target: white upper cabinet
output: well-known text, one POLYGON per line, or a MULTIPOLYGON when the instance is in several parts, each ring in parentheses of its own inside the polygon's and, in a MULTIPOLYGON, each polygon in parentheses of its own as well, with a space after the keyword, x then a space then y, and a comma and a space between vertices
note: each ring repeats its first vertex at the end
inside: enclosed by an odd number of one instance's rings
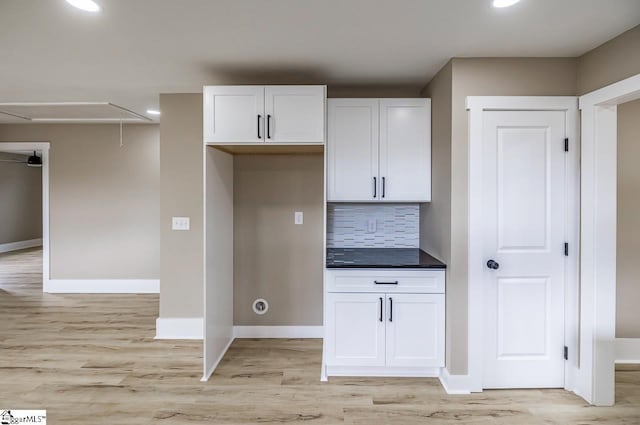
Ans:
POLYGON ((328 99, 328 166, 327 171, 328 201, 371 201, 377 198, 378 159, 379 104, 378 99, 328 99))
POLYGON ((326 86, 205 86, 204 91, 204 109, 203 134, 205 143, 220 144, 259 144, 263 143, 284 144, 323 144, 325 140, 325 108, 326 86))
POLYGON ((430 99, 381 99, 380 104, 380 142, 379 146, 380 158, 381 199, 388 201, 429 201, 431 197, 431 122, 430 99))
POLYGON ((327 200, 335 202, 430 202, 431 196, 431 99, 329 99, 328 103, 327 182, 327 200))
POLYGON ((258 143, 264 141, 263 121, 264 113, 264 86, 206 86, 204 90, 204 115, 203 119, 204 129, 204 143, 226 142, 241 143, 258 143))
POLYGON ((315 143, 322 144, 325 140, 325 101, 326 95, 324 86, 266 86, 265 91, 266 143, 315 143))

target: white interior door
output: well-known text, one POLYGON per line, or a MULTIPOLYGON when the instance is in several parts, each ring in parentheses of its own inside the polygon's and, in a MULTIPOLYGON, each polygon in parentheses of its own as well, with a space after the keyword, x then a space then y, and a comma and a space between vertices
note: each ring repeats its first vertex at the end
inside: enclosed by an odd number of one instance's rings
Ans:
POLYGON ((565 137, 565 113, 561 111, 490 111, 483 114, 484 251, 486 264, 484 271, 484 388, 547 388, 564 386, 564 306, 566 221, 567 190, 566 186, 564 141, 565 137))
POLYGON ((265 86, 266 139, 266 143, 312 143, 325 144, 325 86, 265 86))
POLYGON ((328 129, 327 154, 328 158, 327 167, 327 201, 371 201, 379 199, 378 158, 379 110, 379 99, 328 99, 328 129))
POLYGON ((431 200, 431 116, 430 99, 381 99, 380 104, 380 146, 379 150, 380 160, 380 199, 384 201, 401 202, 427 202, 431 200))
POLYGON ((265 141, 264 128, 264 86, 207 86, 204 90, 204 135, 205 143, 261 143, 265 141))
POLYGON ((386 366, 422 367, 444 367, 445 341, 443 333, 445 328, 445 294, 387 294, 386 349, 386 366))
POLYGON ((326 361, 328 365, 341 366, 384 366, 385 360, 384 294, 366 293, 327 293, 326 308, 325 332, 330 333, 326 339, 326 361))

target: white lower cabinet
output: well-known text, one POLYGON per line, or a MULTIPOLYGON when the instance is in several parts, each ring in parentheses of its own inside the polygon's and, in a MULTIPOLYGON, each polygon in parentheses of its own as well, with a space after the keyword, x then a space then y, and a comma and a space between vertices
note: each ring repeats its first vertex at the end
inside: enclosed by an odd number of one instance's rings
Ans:
MULTIPOLYGON (((437 369, 444 366, 445 344, 445 300, 444 287, 441 293, 403 293, 399 287, 383 288, 386 292, 327 292, 325 302, 325 322, 324 359, 327 375, 428 376, 437 373, 437 369)), ((354 272, 332 272, 330 279, 345 277, 354 272)))

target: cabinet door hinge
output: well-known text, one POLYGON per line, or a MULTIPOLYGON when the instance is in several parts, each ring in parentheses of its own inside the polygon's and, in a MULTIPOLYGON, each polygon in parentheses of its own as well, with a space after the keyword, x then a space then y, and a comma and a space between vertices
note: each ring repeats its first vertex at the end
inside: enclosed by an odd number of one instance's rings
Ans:
POLYGON ((565 242, 564 247, 564 254, 565 256, 569 256, 569 244, 565 242))
POLYGON ((565 138, 564 141, 564 151, 567 152, 569 151, 569 138, 565 138))
POLYGON ((564 360, 568 360, 568 347, 566 346, 564 346, 564 360))

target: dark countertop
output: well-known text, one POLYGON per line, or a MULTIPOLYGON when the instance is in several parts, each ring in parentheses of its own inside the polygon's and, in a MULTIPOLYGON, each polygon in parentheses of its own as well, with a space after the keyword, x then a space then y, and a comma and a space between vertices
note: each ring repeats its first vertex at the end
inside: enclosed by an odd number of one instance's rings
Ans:
POLYGON ((328 248, 327 253, 326 268, 414 268, 445 269, 446 265, 437 259, 420 249, 416 248, 328 248))

